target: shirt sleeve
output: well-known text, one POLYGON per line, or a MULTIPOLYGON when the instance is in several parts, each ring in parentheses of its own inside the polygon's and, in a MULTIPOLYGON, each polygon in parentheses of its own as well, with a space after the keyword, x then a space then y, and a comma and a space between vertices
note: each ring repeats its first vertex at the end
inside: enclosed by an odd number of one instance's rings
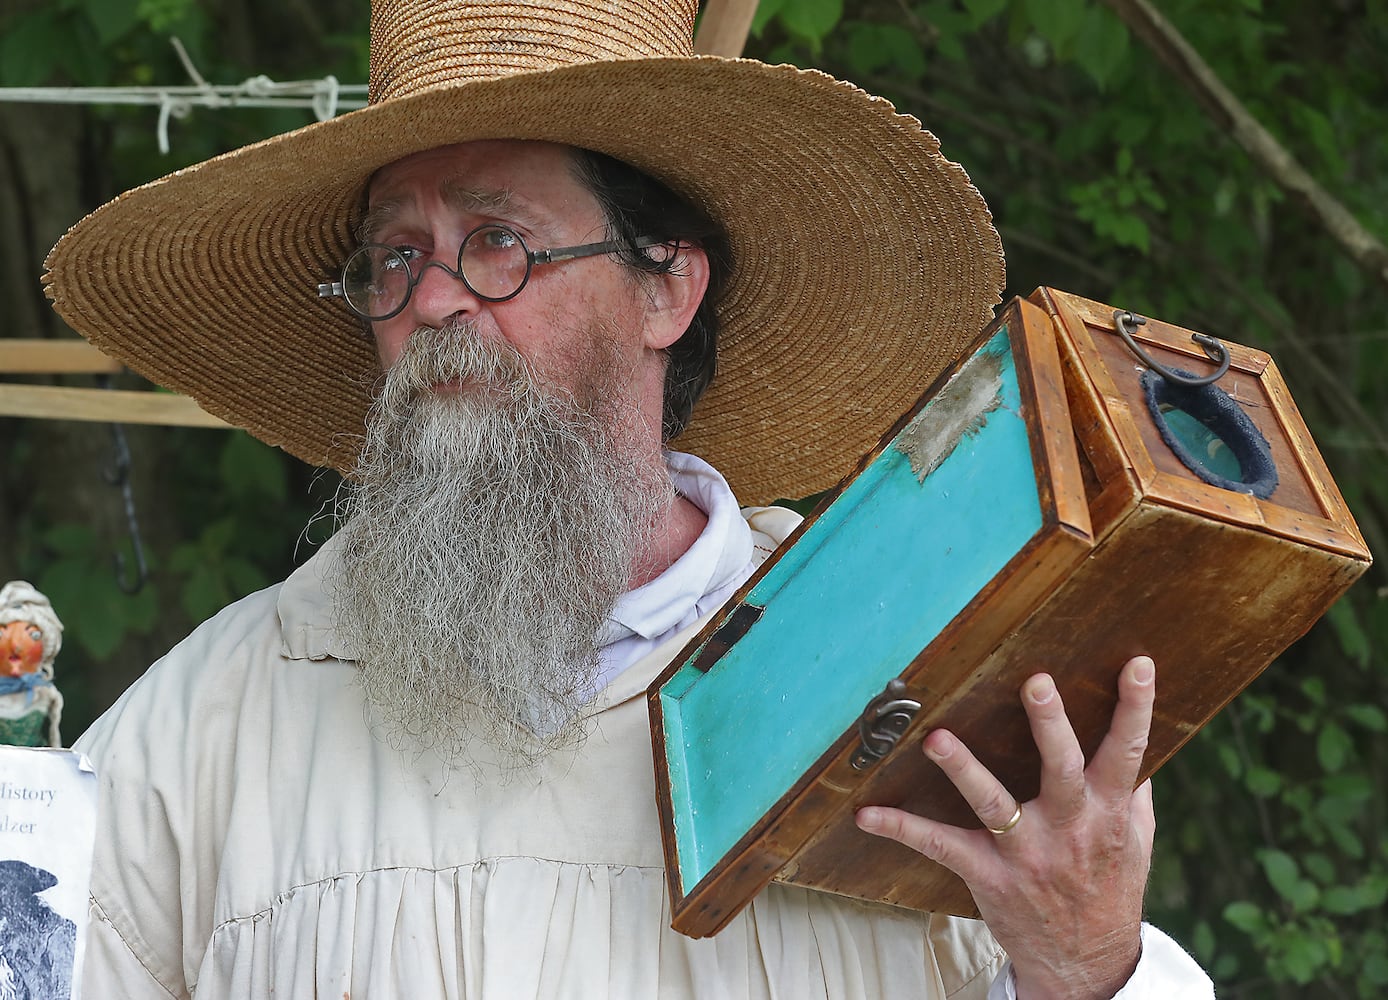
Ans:
MULTIPOLYGON (((1141 929, 1141 955, 1137 966, 1129 980, 1111 1000, 1213 1000, 1215 995, 1212 981, 1196 961, 1171 938, 1154 926, 1144 923, 1141 929)), ((987 1000, 1017 1000, 1015 976, 1010 960, 1000 970, 989 991, 987 1000)))
POLYGON ((123 998, 127 1000, 179 1000, 178 995, 168 989, 136 955, 96 902, 92 901, 81 984, 82 995, 91 998, 123 998))

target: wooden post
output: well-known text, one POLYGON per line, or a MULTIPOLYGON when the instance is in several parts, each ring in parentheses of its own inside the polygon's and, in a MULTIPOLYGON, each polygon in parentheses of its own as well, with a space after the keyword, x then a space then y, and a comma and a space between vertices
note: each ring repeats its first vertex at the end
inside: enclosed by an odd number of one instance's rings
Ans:
POLYGON ((230 425, 202 410, 191 398, 164 392, 90 389, 0 383, 0 416, 213 428, 226 428, 230 425))
POLYGON ((85 374, 121 372, 124 366, 85 341, 74 339, 0 339, 0 373, 85 374))
POLYGON ((757 0, 709 0, 703 14, 694 42, 694 53, 736 58, 741 56, 757 7, 757 0))

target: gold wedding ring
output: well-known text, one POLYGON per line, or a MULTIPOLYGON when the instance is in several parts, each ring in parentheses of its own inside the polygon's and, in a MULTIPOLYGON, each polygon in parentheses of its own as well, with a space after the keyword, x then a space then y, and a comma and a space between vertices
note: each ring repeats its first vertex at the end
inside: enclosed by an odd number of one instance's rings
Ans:
POLYGON ((1015 809, 1012 815, 1005 824, 998 828, 986 827, 988 831, 996 836, 1000 836, 1012 830, 1020 821, 1022 814, 1021 804, 1018 804, 1015 809))

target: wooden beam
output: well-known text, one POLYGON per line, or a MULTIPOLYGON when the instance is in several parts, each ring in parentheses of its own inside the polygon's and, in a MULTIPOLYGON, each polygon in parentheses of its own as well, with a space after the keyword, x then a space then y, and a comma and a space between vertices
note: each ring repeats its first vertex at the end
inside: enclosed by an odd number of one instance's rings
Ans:
POLYGON ((0 416, 212 428, 227 428, 231 425, 205 412, 191 398, 162 392, 87 389, 0 383, 0 416))
POLYGON ((123 365, 100 351, 85 341, 73 339, 5 339, 0 339, 0 373, 51 374, 78 374, 115 373, 123 370, 123 365))
POLYGON ((694 53, 736 58, 741 55, 752 24, 757 7, 757 0, 708 0, 694 40, 694 53))

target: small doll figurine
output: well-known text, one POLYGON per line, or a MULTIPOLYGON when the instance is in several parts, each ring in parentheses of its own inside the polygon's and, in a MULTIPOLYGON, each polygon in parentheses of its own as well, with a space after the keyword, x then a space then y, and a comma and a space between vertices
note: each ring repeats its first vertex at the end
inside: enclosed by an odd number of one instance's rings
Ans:
POLYGON ((62 625, 46 597, 25 581, 13 581, 0 588, 0 744, 36 747, 61 747, 59 728, 63 699, 53 682, 53 665, 61 645, 62 625))

